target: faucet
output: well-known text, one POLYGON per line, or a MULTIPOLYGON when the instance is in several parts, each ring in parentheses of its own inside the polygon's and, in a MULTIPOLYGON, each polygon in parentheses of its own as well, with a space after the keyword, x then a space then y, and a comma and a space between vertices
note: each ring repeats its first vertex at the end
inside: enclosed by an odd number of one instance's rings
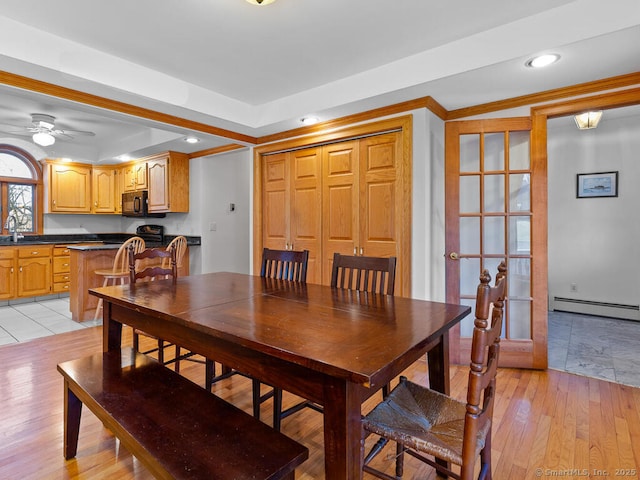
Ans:
POLYGON ((17 228, 18 220, 17 222, 17 217, 14 215, 9 215, 5 223, 4 228, 8 229, 10 234, 12 234, 13 238, 13 242, 17 242, 19 238, 24 238, 24 236, 18 233, 17 228), (13 233, 11 230, 11 222, 13 219, 13 233))

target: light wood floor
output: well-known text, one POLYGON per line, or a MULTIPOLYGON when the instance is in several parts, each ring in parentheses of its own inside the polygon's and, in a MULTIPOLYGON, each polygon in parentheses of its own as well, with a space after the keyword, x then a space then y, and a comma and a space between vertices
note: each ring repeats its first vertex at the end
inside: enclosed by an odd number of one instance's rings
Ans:
MULTIPOLYGON (((495 479, 535 479, 561 476, 565 478, 638 478, 637 470, 640 466, 640 389, 551 370, 545 372, 501 369, 498 380, 498 392, 495 414, 493 456, 495 479)), ((83 414, 77 459, 65 461, 62 454, 62 380, 56 369, 56 363, 101 351, 101 326, 18 344, 0 347, 0 479, 148 479, 152 477, 86 409, 83 414)), ((283 432, 310 448, 310 458, 300 467, 296 479, 324 479, 322 415, 308 409, 283 421, 283 432)), ((250 383, 238 377, 219 385, 216 393, 249 412, 250 408, 250 383)), ((463 399, 466 386, 466 368, 452 367, 452 394, 463 399)), ((432 472, 408 459, 405 478, 436 479, 432 472)), ((204 374, 201 364, 183 363, 184 374, 201 384, 204 374)), ((419 362, 406 372, 414 381, 426 382, 426 364, 419 362)), ((392 471, 391 454, 383 454, 378 463, 392 471)), ((270 404, 266 403, 263 410, 264 418, 270 422, 270 404)), ((372 402, 364 406, 365 412, 373 406, 372 402)))

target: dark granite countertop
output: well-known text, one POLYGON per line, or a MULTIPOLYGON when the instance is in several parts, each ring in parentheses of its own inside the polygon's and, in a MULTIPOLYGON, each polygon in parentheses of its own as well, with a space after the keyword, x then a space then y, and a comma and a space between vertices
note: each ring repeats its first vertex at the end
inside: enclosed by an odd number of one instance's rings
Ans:
MULTIPOLYGON (((38 245, 39 244, 73 246, 73 244, 82 244, 90 242, 96 242, 95 245, 86 245, 83 247, 91 247, 94 249, 102 249, 117 248, 126 240, 135 235, 130 233, 107 233, 103 234, 74 234, 64 235, 60 234, 48 235, 37 235, 29 236, 19 239, 17 243, 14 243, 11 236, 0 236, 0 246, 38 245)), ((164 235, 164 242, 147 242, 147 246, 152 247, 167 246, 177 235, 167 235, 164 235)), ((201 236, 186 236, 188 246, 197 246, 201 245, 201 236)))

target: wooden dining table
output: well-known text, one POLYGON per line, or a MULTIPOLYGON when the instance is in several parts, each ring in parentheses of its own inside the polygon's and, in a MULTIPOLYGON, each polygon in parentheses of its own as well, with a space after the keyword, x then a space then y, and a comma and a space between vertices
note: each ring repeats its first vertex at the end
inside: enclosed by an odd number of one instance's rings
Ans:
POLYGON ((361 404, 422 356, 427 353, 430 387, 445 393, 449 391, 448 331, 471 311, 465 306, 337 289, 326 286, 269 279, 251 275, 224 272, 180 277, 175 284, 170 280, 94 288, 89 292, 103 299, 104 351, 121 349, 122 325, 128 325, 164 339, 324 406, 325 478, 335 480, 361 478, 362 445, 361 404))

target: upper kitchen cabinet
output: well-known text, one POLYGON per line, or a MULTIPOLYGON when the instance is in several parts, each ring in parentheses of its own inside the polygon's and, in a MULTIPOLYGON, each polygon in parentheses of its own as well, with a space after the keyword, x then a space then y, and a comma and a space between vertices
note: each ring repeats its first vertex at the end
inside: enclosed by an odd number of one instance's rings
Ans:
POLYGON ((92 187, 91 191, 92 203, 91 207, 93 213, 116 213, 116 205, 120 203, 120 199, 117 195, 116 187, 117 175, 117 171, 115 167, 104 166, 106 167, 92 167, 92 187))
POLYGON ((47 161, 48 175, 48 189, 49 193, 48 212, 53 213, 91 213, 91 166, 89 165, 70 163, 60 163, 47 161))
POLYGON ((147 163, 142 159, 128 164, 123 168, 124 180, 124 192, 145 190, 148 188, 147 177, 147 163))
POLYGON ((185 154, 174 152, 167 152, 162 154, 144 158, 147 168, 148 190, 148 211, 152 213, 173 212, 189 212, 189 157, 185 154))

